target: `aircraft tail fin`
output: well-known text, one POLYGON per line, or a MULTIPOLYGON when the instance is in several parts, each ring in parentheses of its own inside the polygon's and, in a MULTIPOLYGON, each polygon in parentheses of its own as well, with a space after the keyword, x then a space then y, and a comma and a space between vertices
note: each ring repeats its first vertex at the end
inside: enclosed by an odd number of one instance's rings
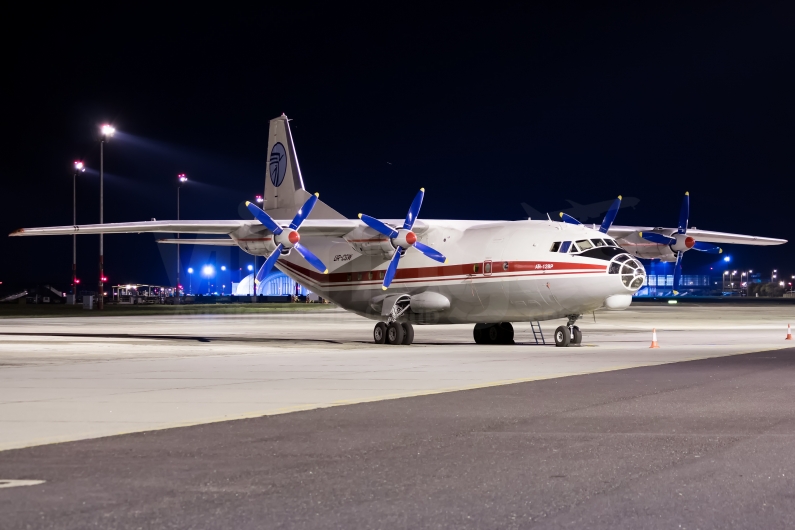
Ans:
MULTIPOLYGON (((265 180, 264 205, 263 209, 274 219, 292 219, 298 210, 311 195, 305 188, 292 137, 287 116, 283 115, 270 121, 268 137, 268 151, 269 155, 267 176, 265 180)), ((307 219, 345 219, 344 216, 319 200, 307 219)))

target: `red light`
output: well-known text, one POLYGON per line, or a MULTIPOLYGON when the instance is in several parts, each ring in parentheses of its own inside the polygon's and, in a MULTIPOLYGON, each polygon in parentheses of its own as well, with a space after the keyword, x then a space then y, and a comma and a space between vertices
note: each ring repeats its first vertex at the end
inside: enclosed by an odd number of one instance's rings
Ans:
POLYGON ((75 279, 74 282, 75 284, 79 284, 80 282, 80 280, 79 279, 75 279))
POLYGON ((101 277, 100 279, 102 282, 106 282, 107 281, 107 277, 103 277, 105 276, 101 277))

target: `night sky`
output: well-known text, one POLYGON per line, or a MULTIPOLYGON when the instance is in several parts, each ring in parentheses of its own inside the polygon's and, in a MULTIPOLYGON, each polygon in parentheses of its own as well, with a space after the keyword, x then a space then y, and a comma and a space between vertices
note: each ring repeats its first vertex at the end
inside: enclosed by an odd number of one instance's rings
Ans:
MULTIPOLYGON (((431 9, 425 4, 347 8, 336 5, 227 10, 222 3, 207 12, 198 7, 174 12, 128 8, 114 12, 108 3, 99 16, 86 10, 36 11, 21 15, 5 38, 4 55, 11 71, 4 84, 4 141, 2 234, 23 227, 71 224, 72 162, 81 158, 93 171, 99 167, 98 126, 110 121, 120 133, 106 146, 105 222, 176 218, 176 173, 187 172, 191 182, 182 190, 182 219, 241 218, 241 203, 264 191, 268 119, 287 113, 307 189, 350 218, 362 211, 384 218, 402 218, 419 186, 427 188, 421 218, 522 219, 522 201, 543 212, 568 207, 567 199, 582 203, 609 200, 619 194, 641 200, 636 209, 621 209, 616 223, 675 227, 682 194, 691 191, 691 227, 795 240, 793 209, 795 101, 795 10, 790 2, 702 3, 677 8, 647 3, 599 6, 555 2, 543 7, 490 2, 471 8, 431 9)), ((51 282, 67 286, 71 267, 71 237, 0 238, 0 280, 6 284, 51 282)), ((173 283, 174 248, 159 248, 153 234, 105 236, 106 273, 111 283, 173 283)), ((779 247, 726 247, 736 268, 795 270, 795 242, 779 247)), ((78 178, 78 224, 98 223, 98 175, 91 170, 78 178)), ((85 287, 96 284, 98 236, 78 237, 78 271, 85 287)), ((183 247, 184 266, 235 261, 229 250, 183 247)), ((690 251, 685 260, 685 274, 702 271, 718 258, 690 251)))

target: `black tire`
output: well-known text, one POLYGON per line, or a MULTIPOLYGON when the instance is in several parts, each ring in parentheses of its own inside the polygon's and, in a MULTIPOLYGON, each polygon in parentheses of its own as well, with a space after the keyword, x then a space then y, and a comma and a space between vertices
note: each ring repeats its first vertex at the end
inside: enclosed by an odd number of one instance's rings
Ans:
POLYGON ((386 333, 387 327, 384 322, 378 322, 375 326, 373 333, 374 341, 377 344, 384 344, 386 337, 386 333))
POLYGON ((580 345, 582 341, 582 333, 580 329, 576 326, 573 326, 573 331, 571 340, 570 344, 575 345, 580 345))
POLYGON ((497 325, 500 331, 500 335, 499 344, 514 344, 514 330, 512 324, 508 322, 503 322, 497 325))
POLYGON ((567 326, 559 326, 555 331, 554 335, 555 343, 556 347, 567 347, 570 342, 570 334, 569 330, 567 326))
POLYGON ((386 333, 386 343, 392 345, 398 345, 402 344, 404 335, 404 330, 402 324, 398 322, 392 322, 387 326, 386 333))
POLYGON ((502 341, 502 333, 499 324, 495 324, 497 325, 492 325, 486 330, 486 334, 487 340, 489 344, 500 344, 502 341))
POLYGON ((488 344, 488 335, 487 331, 490 326, 489 324, 476 324, 473 331, 473 338, 477 344, 488 344))
POLYGON ((402 323, 404 334, 402 344, 405 345, 412 345, 414 338, 414 331, 412 323, 402 323))

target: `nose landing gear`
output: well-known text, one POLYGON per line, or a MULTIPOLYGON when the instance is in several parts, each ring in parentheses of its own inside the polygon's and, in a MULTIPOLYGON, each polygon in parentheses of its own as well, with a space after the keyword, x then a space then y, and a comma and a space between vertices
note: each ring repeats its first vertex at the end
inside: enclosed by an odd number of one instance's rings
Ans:
POLYGON ((574 324, 580 315, 569 315, 567 325, 557 327, 554 334, 555 344, 557 347, 578 346, 582 343, 582 334, 578 326, 574 325, 574 324))

